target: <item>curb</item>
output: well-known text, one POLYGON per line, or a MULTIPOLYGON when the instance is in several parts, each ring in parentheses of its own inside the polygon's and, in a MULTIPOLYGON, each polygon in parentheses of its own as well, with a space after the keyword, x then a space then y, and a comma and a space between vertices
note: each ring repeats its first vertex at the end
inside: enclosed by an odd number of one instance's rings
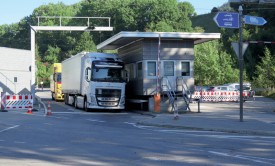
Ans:
POLYGON ((213 131, 218 132, 233 133, 245 135, 250 135, 267 136, 275 136, 275 132, 265 132, 261 131, 245 130, 236 130, 228 129, 210 128, 202 128, 198 127, 182 126, 167 125, 155 124, 143 122, 138 122, 135 124, 140 125, 156 127, 161 127, 173 129, 183 129, 187 130, 204 131, 213 131))

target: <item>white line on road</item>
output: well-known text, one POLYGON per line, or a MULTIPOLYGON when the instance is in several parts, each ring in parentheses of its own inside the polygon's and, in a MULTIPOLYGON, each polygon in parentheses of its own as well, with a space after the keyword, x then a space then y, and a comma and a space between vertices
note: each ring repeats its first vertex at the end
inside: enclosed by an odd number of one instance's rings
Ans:
POLYGON ((157 131, 152 129, 151 130, 151 126, 146 126, 138 125, 135 123, 127 122, 123 122, 126 124, 132 125, 132 126, 140 129, 144 129, 148 130, 157 131))
POLYGON ((241 159, 249 160, 257 163, 268 164, 275 165, 274 163, 270 163, 273 161, 275 161, 274 159, 270 159, 257 157, 250 156, 238 155, 231 155, 227 153, 223 153, 214 151, 207 151, 212 154, 228 157, 231 157, 241 159), (267 162, 270 161, 271 161, 271 162, 267 162), (264 160, 266 161, 263 161, 264 160))
POLYGON ((107 121, 103 121, 94 119, 86 119, 89 121, 96 122, 105 123, 107 121))
POLYGON ((13 143, 18 144, 25 144, 27 142, 16 141, 13 143))
POLYGON ((203 137, 207 137, 221 139, 227 139, 245 141, 257 142, 260 141, 264 143, 268 143, 275 144, 275 140, 274 142, 275 137, 269 136, 255 136, 237 135, 231 135, 224 133, 226 132, 211 131, 207 131, 189 130, 184 130, 162 129, 158 127, 148 126, 139 125, 135 123, 123 122, 137 128, 142 129, 160 132, 178 134, 183 134, 192 136, 203 137), (213 134, 215 133, 219 133, 223 135, 221 135, 213 134), (209 133, 211 134, 206 134, 209 133))
POLYGON ((0 133, 5 131, 13 129, 19 127, 21 125, 14 125, 16 126, 9 127, 0 131, 0 133))

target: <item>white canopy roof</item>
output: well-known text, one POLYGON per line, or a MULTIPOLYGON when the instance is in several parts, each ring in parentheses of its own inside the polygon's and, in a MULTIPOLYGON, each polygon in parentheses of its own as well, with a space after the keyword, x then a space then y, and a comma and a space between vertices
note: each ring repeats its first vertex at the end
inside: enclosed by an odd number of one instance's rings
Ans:
POLYGON ((97 49, 102 50, 113 50, 117 49, 134 42, 146 38, 161 38, 161 40, 190 40, 194 41, 194 44, 197 44, 209 41, 216 39, 219 39, 221 35, 220 33, 204 33, 174 32, 129 32, 123 31, 119 33, 106 40, 98 45, 97 44, 97 49))

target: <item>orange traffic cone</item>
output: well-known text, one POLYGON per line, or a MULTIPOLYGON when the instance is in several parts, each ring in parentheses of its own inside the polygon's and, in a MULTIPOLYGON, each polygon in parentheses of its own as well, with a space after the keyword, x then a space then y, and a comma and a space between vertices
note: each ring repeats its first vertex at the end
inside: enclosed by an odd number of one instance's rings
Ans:
POLYGON ((47 115, 49 115, 47 116, 52 115, 50 102, 49 100, 47 110, 46 116, 47 115))
POLYGON ((29 102, 29 106, 28 109, 27 114, 32 114, 32 109, 31 102, 29 102))

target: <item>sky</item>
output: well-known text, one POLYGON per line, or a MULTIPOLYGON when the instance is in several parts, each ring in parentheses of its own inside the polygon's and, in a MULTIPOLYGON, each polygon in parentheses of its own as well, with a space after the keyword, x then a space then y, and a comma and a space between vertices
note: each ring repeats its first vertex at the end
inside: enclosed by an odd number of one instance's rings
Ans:
MULTIPOLYGON (((67 5, 70 5, 82 1, 80 0, 1 0, 5 2, 1 2, 0 11, 0 25, 7 24, 17 23, 22 19, 27 16, 31 15, 34 9, 42 5, 46 5, 49 3, 53 3, 62 2, 67 5)), ((187 1, 191 3, 194 7, 197 14, 202 14, 209 13, 213 7, 218 7, 222 5, 227 2, 229 1, 227 0, 181 0, 183 1, 187 1)), ((92 16, 95 17, 97 16, 92 16)))

